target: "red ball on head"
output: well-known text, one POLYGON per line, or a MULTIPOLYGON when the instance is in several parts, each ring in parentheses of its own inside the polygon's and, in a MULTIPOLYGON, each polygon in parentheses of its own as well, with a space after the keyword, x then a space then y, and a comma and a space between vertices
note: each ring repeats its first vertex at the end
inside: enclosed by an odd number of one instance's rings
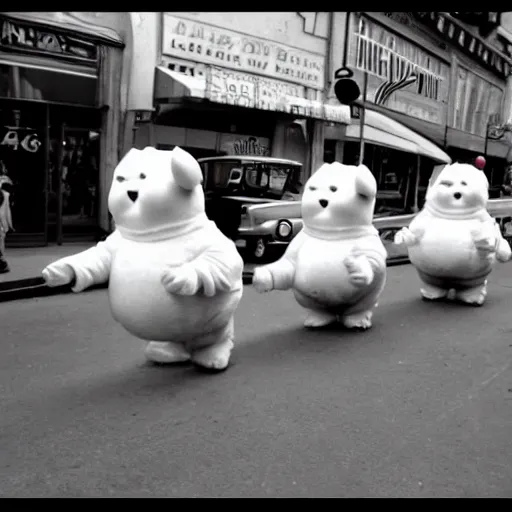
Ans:
POLYGON ((485 168, 486 162, 485 158, 482 156, 478 156, 475 160, 475 164, 474 162, 475 167, 481 170, 482 170, 485 168))

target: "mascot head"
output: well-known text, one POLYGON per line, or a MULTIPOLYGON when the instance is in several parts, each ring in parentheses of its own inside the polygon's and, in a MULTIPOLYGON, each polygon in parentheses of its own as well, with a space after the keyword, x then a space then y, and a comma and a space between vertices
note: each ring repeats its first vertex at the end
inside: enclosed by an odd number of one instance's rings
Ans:
POLYGON ((302 200, 302 216, 305 226, 325 231, 351 227, 367 226, 372 224, 377 188, 376 180, 370 170, 365 165, 351 166, 336 162, 329 164, 325 163, 312 175, 305 185, 302 200))
POLYGON ((172 151, 158 150, 152 147, 147 147, 142 150, 132 148, 121 161, 115 170, 108 200, 109 209, 117 226, 135 231, 145 231, 175 224, 181 224, 193 219, 205 211, 204 194, 201 186, 202 175, 199 163, 188 153, 176 146, 172 151))
POLYGON ((454 215, 462 217, 469 216, 486 208, 489 196, 488 192, 489 184, 484 172, 469 164, 455 163, 445 167, 427 192, 425 208, 429 210, 434 214, 436 213, 454 215))

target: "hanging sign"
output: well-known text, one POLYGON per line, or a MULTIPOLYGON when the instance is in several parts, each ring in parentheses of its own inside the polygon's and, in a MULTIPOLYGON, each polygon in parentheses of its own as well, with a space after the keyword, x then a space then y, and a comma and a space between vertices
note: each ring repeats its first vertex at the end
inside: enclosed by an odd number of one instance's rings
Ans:
POLYGON ((98 61, 98 46, 92 42, 86 41, 80 38, 44 28, 33 26, 25 22, 14 22, 4 19, 0 19, 0 49, 33 52, 59 58, 65 58, 69 60, 77 60, 84 64, 96 65, 98 61))

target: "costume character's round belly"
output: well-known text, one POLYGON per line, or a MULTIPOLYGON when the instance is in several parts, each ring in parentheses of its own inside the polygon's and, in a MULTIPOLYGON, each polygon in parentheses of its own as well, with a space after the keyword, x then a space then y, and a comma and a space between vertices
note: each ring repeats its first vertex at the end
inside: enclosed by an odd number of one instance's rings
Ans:
POLYGON ((351 305, 357 302, 368 293, 368 287, 356 287, 350 283, 348 271, 343 260, 350 254, 357 240, 326 240, 307 238, 298 252, 295 273, 294 288, 298 302, 301 303, 301 295, 313 301, 326 308, 334 308, 346 305, 351 305))
POLYGON ((475 286, 483 282, 492 269, 494 258, 483 258, 476 249, 471 231, 479 226, 478 222, 474 220, 431 219, 429 224, 418 244, 409 247, 409 259, 418 271, 421 277, 433 284, 440 285, 433 282, 439 279, 453 281, 453 284, 475 286))
POLYGON ((130 333, 144 340, 184 342, 224 327, 232 315, 233 309, 238 302, 241 291, 226 293, 220 293, 213 297, 206 297, 200 292, 192 297, 168 293, 161 282, 162 274, 166 263, 157 259, 145 258, 129 250, 119 250, 113 258, 109 282, 109 297, 113 317, 130 333))

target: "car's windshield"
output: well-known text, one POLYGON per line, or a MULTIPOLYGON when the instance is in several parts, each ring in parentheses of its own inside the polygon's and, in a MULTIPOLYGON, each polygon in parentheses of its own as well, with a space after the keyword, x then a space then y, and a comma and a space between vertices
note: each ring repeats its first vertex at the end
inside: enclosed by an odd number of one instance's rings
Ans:
POLYGON ((299 172, 300 168, 292 165, 271 163, 254 161, 255 162, 244 162, 235 160, 231 161, 224 160, 222 161, 213 161, 207 162, 206 175, 207 176, 205 185, 207 190, 220 189, 227 189, 252 195, 269 195, 278 197, 283 195, 287 184, 288 176, 292 173, 299 172))

